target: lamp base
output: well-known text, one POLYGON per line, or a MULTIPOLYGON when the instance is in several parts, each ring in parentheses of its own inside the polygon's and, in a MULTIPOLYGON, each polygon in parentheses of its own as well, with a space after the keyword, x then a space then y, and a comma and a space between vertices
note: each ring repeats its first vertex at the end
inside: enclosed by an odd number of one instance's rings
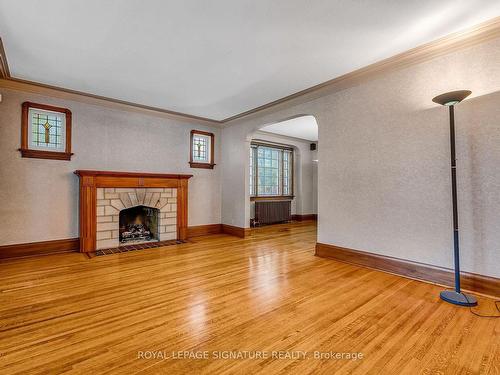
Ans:
POLYGON ((440 293, 440 298, 445 301, 453 304, 461 306, 470 307, 477 306, 477 302, 476 298, 470 295, 449 290, 445 290, 440 293))

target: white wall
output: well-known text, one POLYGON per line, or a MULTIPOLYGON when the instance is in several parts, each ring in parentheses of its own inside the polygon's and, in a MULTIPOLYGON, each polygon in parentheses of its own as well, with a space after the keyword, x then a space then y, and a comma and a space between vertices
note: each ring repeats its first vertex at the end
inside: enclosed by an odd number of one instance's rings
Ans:
POLYGON ((215 133, 215 163, 220 161, 220 129, 168 118, 129 111, 125 111, 8 90, 0 89, 3 96, 0 109, 0 245, 78 237, 78 177, 72 173, 77 169, 87 169, 194 174, 189 181, 189 200, 188 225, 221 223, 221 202, 220 167, 216 166, 214 170, 192 169, 188 166, 190 130, 194 129, 207 130, 215 133), (73 115, 72 150, 74 154, 71 161, 62 161, 22 158, 17 150, 20 146, 21 112, 21 103, 26 100, 70 108, 73 115))
MULTIPOLYGON (((260 140, 288 145, 294 148, 294 196, 291 209, 293 214, 305 215, 306 214, 317 214, 314 198, 318 194, 313 190, 318 187, 314 180, 314 170, 315 166, 312 160, 313 152, 310 151, 310 141, 297 139, 280 135, 261 132, 256 132, 251 139, 260 140)), ((254 202, 250 202, 250 218, 254 218, 254 202)))
POLYGON ((500 72, 500 39, 496 39, 393 72, 351 88, 296 105, 282 105, 247 118, 235 121, 223 129, 222 216, 223 223, 244 226, 249 216, 243 205, 248 198, 244 169, 247 154, 243 151, 246 135, 258 129, 261 124, 276 122, 300 114, 313 114, 319 124, 318 206, 318 241, 444 267, 453 267, 448 118, 447 110, 430 102, 435 95, 455 89, 472 89, 474 96, 456 108, 461 257, 463 270, 500 278, 500 229, 500 72))

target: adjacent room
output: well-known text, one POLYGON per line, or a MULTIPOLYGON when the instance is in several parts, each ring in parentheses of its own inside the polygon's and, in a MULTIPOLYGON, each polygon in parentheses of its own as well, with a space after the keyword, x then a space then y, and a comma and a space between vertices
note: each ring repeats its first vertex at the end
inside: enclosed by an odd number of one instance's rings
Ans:
POLYGON ((0 367, 0 374, 500 374, 500 22, 500 2, 488 0, 324 1, 169 0, 163 1, 0 0, 0 367))

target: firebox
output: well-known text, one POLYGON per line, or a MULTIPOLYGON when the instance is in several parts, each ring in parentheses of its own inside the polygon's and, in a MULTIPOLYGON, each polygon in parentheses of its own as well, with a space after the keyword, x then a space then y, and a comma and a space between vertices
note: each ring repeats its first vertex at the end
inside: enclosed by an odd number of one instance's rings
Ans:
POLYGON ((131 243, 137 243, 155 241, 159 241, 159 209, 140 205, 121 210, 119 214, 119 240, 120 244, 131 243))

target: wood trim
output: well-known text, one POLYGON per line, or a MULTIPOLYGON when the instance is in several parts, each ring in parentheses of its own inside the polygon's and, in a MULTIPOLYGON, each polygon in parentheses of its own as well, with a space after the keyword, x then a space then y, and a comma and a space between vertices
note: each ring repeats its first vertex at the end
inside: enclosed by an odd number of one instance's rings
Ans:
POLYGON ((292 220, 297 221, 309 221, 313 220, 316 221, 317 219, 317 214, 307 214, 301 215, 295 214, 293 215, 292 216, 292 220))
POLYGON ((209 224, 207 225, 189 226, 187 230, 187 237, 189 238, 202 236, 222 233, 222 224, 209 224))
POLYGON ((250 236, 251 232, 251 228, 245 228, 224 224, 222 224, 222 233, 238 237, 243 238, 250 236))
POLYGON ((25 80, 9 76, 7 77, 0 77, 0 87, 28 92, 55 97, 67 100, 73 100, 87 103, 95 105, 108 106, 115 108, 126 109, 141 112, 150 112, 167 116, 167 117, 189 121, 207 125, 220 125, 221 121, 200 116, 193 115, 152 106, 122 100, 69 89, 33 81, 25 80))
POLYGON ((461 31, 456 32, 377 62, 335 78, 284 97, 233 116, 226 118, 221 121, 226 127, 231 122, 283 104, 292 102, 297 104, 312 100, 321 96, 349 88, 359 84, 376 78, 384 74, 433 59, 437 57, 463 49, 495 38, 500 37, 500 16, 461 31))
POLYGON ((80 234, 80 252, 94 252, 96 249, 96 218, 97 188, 115 187, 142 188, 166 187, 177 189, 177 239, 186 241, 188 233, 187 229, 188 215, 188 179, 193 175, 149 173, 105 171, 83 170, 78 170, 73 173, 78 175, 80 179, 80 205, 79 216, 80 234))
POLYGON ((24 102, 22 105, 21 130, 21 146, 19 150, 22 157, 47 159, 62 160, 70 161, 72 156, 71 149, 72 119, 72 114, 70 110, 65 108, 30 102, 24 102), (66 117, 65 120, 66 131, 65 138, 65 152, 30 149, 28 142, 29 126, 29 108, 34 108, 44 110, 61 113, 64 113, 66 117))
POLYGON ((290 200, 290 201, 294 199, 294 196, 292 195, 290 196, 252 196, 250 197, 250 201, 273 201, 286 200, 290 200))
POLYGON ((215 137, 213 133, 204 131, 196 130, 191 130, 190 135, 190 149, 189 164, 191 168, 213 169, 215 165, 214 150, 215 137), (196 162, 193 161, 193 135, 198 134, 210 137, 210 163, 206 163, 196 162))
POLYGON ((72 238, 70 239, 66 239, 45 241, 29 243, 17 244, 0 246, 0 259, 8 259, 25 257, 46 255, 58 253, 77 252, 79 251, 80 242, 79 238, 72 238))
POLYGON ((8 78, 10 77, 10 73, 9 69, 6 55, 2 40, 0 37, 0 78, 8 78))
POLYGON ((194 176, 190 174, 175 174, 153 173, 132 172, 110 171, 84 170, 77 170, 73 172, 79 176, 110 177, 117 177, 124 178, 122 177, 143 178, 141 179, 148 178, 173 179, 188 179, 194 176))
MULTIPOLYGON (((315 255, 321 257, 328 258, 365 267, 371 268, 413 279, 426 281, 449 287, 454 286, 454 271, 450 269, 387 256, 321 243, 317 243, 316 248, 315 255)), ((500 297, 500 279, 471 273, 461 272, 461 279, 462 289, 479 293, 497 298, 500 297)))

